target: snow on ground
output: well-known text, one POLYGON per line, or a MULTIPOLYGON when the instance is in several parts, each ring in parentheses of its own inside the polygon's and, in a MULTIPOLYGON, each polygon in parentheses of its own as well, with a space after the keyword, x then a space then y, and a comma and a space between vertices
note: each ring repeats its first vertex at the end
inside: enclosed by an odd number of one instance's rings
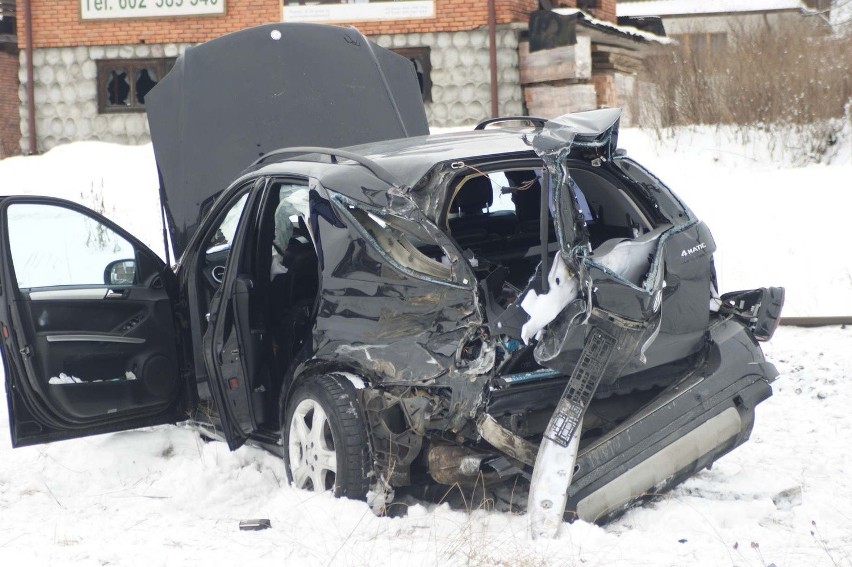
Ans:
POLYGON ((231 454, 222 442, 203 443, 190 428, 167 426, 11 450, 5 402, 0 410, 0 565, 230 565, 491 565, 642 566, 852 566, 852 447, 847 438, 852 425, 852 348, 852 328, 805 329, 782 327, 765 350, 782 372, 773 397, 758 407, 756 428, 750 441, 656 502, 635 509, 603 528, 580 522, 564 525, 558 540, 530 540, 525 516, 482 510, 476 502, 471 513, 443 506, 414 505, 404 518, 376 518, 365 503, 336 499, 286 487, 282 461, 260 450, 245 447, 231 454), (258 532, 239 532, 240 519, 269 518, 273 528, 258 532))
MULTIPOLYGON (((641 565, 852 566, 852 448, 847 433, 852 427, 852 329, 780 329, 765 351, 783 373, 775 385, 776 395, 758 408, 757 423, 750 442, 655 503, 636 508, 604 528, 580 522, 564 526, 558 540, 530 541, 525 517, 488 511, 473 502, 471 512, 414 504, 405 518, 376 518, 365 504, 287 488, 281 460, 248 446, 230 454, 223 442, 204 443, 190 428, 168 426, 11 450, 5 401, 0 398, 0 565, 332 565, 641 565), (239 519, 270 518, 273 528, 259 532, 239 532, 239 519)), ((622 130, 622 146, 669 184, 712 229, 719 248, 717 255, 722 290, 781 284, 788 288, 787 315, 852 315, 852 256, 844 249, 852 189, 852 152, 841 153, 831 164, 794 168, 772 163, 741 145, 720 139, 713 130, 699 131, 658 142, 644 131, 622 130)), ((0 161, 0 192, 59 195, 101 209, 160 253, 162 248, 152 147, 126 147, 91 142, 59 147, 42 156, 0 161)))

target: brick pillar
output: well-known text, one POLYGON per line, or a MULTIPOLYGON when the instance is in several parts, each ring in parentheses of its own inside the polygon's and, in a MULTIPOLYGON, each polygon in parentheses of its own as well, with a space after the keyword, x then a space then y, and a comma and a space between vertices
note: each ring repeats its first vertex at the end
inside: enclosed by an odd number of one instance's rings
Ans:
POLYGON ((617 22, 616 9, 616 0, 596 0, 597 7, 591 11, 596 18, 614 23, 617 22))
POLYGON ((6 44, 0 44, 0 159, 20 154, 20 141, 21 137, 20 124, 18 90, 19 86, 18 73, 19 68, 17 48, 6 44))
POLYGON ((603 73, 601 74, 595 74, 592 79, 596 93, 596 102, 598 107, 616 107, 620 105, 616 91, 614 74, 610 73, 603 73))

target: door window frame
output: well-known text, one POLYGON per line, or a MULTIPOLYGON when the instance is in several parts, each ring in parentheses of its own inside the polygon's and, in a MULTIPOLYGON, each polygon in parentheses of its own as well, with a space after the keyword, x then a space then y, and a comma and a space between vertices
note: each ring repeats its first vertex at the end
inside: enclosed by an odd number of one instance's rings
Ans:
MULTIPOLYGON (((31 301, 30 288, 19 289, 11 257, 8 209, 15 204, 33 204, 59 207, 75 212, 107 227, 133 246, 137 260, 150 275, 127 287, 142 287, 161 294, 170 301, 172 318, 176 315, 176 287, 173 279, 158 282, 156 278, 169 278, 170 271, 163 260, 137 238, 115 223, 87 207, 62 199, 38 196, 19 196, 0 199, 0 249, 2 253, 2 280, 15 282, 6 286, 4 295, 0 295, 3 324, 3 348, 6 365, 6 387, 9 394, 10 421, 13 447, 18 447, 180 421, 186 418, 188 408, 193 402, 186 371, 182 338, 175 321, 168 321, 169 328, 175 330, 173 355, 177 366, 175 379, 182 381, 161 405, 143 410, 129 408, 121 413, 106 412, 102 415, 70 420, 65 411, 57 411, 56 400, 45 396, 41 389, 48 386, 47 378, 38 371, 40 352, 33 352, 36 336, 31 336, 33 329, 26 324, 27 310, 31 301), (38 424, 38 429, 24 427, 29 423, 38 424)), ((118 287, 105 284, 75 286, 55 286, 35 289, 49 290, 58 288, 62 291, 80 289, 107 290, 118 287)), ((97 387, 98 382, 90 382, 79 386, 97 387)), ((84 297, 79 299, 69 298, 64 301, 89 301, 84 297)), ((112 301, 103 296, 100 301, 112 301)))

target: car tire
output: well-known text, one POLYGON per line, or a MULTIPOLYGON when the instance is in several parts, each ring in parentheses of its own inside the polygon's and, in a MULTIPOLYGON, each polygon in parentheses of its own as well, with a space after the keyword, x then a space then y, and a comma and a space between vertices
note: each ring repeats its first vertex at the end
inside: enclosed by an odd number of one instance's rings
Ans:
POLYGON ((334 496, 365 500, 369 485, 369 474, 371 467, 366 427, 353 384, 344 377, 333 375, 323 375, 306 379, 293 391, 288 400, 282 435, 284 442, 284 459, 288 480, 298 488, 319 491, 333 490, 334 496))

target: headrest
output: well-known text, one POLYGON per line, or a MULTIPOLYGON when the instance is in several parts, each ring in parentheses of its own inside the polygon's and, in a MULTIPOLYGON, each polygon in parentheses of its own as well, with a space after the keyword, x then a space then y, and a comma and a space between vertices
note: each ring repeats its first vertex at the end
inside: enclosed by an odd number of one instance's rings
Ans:
POLYGON ((533 170, 523 170, 519 171, 515 170, 513 171, 506 171, 505 176, 514 187, 521 186, 528 182, 537 178, 536 172, 533 170))
POLYGON ((512 199, 515 204, 517 217, 521 221, 526 221, 537 220, 539 217, 541 193, 541 187, 540 183, 537 179, 536 172, 532 170, 525 171, 508 171, 504 173, 513 187, 524 187, 529 181, 536 180, 528 189, 512 191, 512 199))
POLYGON ((478 213, 492 205, 493 201, 493 193, 492 184, 489 178, 483 174, 469 179, 463 184, 453 200, 451 211, 456 211, 460 209, 462 213, 478 213))

